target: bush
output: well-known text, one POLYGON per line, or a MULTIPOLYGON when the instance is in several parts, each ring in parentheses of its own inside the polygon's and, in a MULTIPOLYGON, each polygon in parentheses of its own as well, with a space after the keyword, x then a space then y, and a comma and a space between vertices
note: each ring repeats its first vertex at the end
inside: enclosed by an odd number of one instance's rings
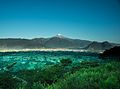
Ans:
POLYGON ((19 87, 20 85, 21 87, 21 81, 20 81, 11 74, 13 69, 13 66, 18 63, 16 62, 10 65, 5 66, 1 72, 0 70, 0 89, 14 89, 19 87))
POLYGON ((120 46, 115 46, 117 47, 114 47, 108 50, 106 50, 101 54, 100 54, 99 58, 104 59, 102 60, 107 60, 111 61, 112 60, 116 61, 120 61, 120 46))
POLYGON ((103 65, 102 65, 98 67, 92 68, 82 68, 82 69, 78 71, 73 74, 71 74, 66 77, 64 78, 66 79, 61 79, 56 83, 52 85, 54 85, 53 89, 120 89, 120 75, 119 77, 120 73, 120 63, 116 63, 116 64, 115 66, 115 63, 108 63, 103 65), (114 69, 115 67, 115 71, 114 69), (117 65, 117 68, 116 66, 117 65))
POLYGON ((14 78, 10 75, 9 71, 1 73, 0 74, 0 89, 15 89, 19 87, 19 89, 56 89, 120 89, 120 62, 114 62, 104 63, 98 66, 95 65, 100 63, 96 62, 90 62, 84 61, 79 65, 73 66, 69 59, 63 59, 65 60, 61 60, 62 66, 61 64, 57 64, 53 66, 47 66, 43 69, 39 68, 28 70, 22 70, 18 72, 17 73, 16 75, 20 78, 26 81, 27 81, 27 85, 24 87, 20 87, 19 83, 20 85, 19 81, 14 78), (73 68, 69 69, 65 68, 64 63, 71 66, 73 68))
POLYGON ((35 82, 32 87, 32 89, 45 89, 43 85, 42 86, 41 82, 35 82))
POLYGON ((1 73, 0 76, 0 88, 3 89, 13 89, 17 88, 19 84, 17 79, 15 79, 11 76, 9 76, 9 75, 5 73, 1 73))
POLYGON ((72 64, 72 60, 68 59, 63 59, 59 61, 61 62, 63 66, 70 66, 72 64))

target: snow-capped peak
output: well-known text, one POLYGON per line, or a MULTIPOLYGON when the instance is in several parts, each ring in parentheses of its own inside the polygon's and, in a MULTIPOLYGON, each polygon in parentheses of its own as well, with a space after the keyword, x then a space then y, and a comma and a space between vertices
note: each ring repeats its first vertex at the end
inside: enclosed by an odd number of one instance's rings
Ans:
POLYGON ((56 37, 62 38, 65 37, 61 35, 63 34, 57 34, 56 37))

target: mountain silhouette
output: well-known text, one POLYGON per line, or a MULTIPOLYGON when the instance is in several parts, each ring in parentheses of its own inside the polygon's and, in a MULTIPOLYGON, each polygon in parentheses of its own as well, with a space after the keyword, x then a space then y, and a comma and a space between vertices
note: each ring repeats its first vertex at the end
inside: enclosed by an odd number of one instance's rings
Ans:
POLYGON ((86 46, 91 43, 91 41, 76 39, 74 39, 68 38, 60 34, 57 35, 49 38, 39 38, 33 39, 34 42, 38 42, 48 48, 81 48, 86 46))
POLYGON ((112 48, 114 46, 112 44, 106 41, 101 43, 99 42, 94 42, 96 41, 93 42, 86 47, 85 49, 90 50, 104 50, 112 48))
MULTIPOLYGON (((101 42, 103 43, 98 42, 94 42, 86 40, 74 39, 69 38, 64 36, 60 34, 57 35, 52 37, 46 38, 39 38, 29 39, 13 38, 0 39, 0 49, 22 49, 31 48, 29 49, 36 48, 74 48, 72 49, 76 48, 80 49, 83 48, 89 50, 103 50, 108 49, 112 47, 114 46, 112 44, 108 42, 101 42)), ((115 46, 118 45, 114 43, 114 45, 115 46)))

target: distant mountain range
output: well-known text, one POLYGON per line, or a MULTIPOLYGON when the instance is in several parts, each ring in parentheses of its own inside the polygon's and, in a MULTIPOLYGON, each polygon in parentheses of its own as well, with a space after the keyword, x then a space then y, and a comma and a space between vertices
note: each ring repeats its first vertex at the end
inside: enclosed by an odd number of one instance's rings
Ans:
POLYGON ((86 47, 85 48, 85 49, 90 50, 104 50, 109 49, 115 46, 113 46, 113 45, 106 41, 107 42, 101 42, 103 43, 97 42, 93 42, 86 47))
POLYGON ((44 47, 49 48, 76 48, 80 47, 78 48, 86 47, 89 43, 90 45, 91 41, 76 39, 73 39, 65 37, 60 34, 57 35, 50 38, 36 38, 31 40, 35 42, 35 43, 38 42, 40 44, 44 45, 44 47))
POLYGON ((14 38, 0 39, 0 49, 21 49, 32 48, 30 49, 35 48, 74 48, 72 49, 77 48, 89 50, 103 50, 113 48, 111 47, 115 46, 119 44, 112 44, 108 42, 104 42, 102 43, 98 42, 94 42, 86 40, 74 39, 69 38, 65 37, 60 34, 57 35, 49 38, 42 38, 26 39, 22 39, 14 38))

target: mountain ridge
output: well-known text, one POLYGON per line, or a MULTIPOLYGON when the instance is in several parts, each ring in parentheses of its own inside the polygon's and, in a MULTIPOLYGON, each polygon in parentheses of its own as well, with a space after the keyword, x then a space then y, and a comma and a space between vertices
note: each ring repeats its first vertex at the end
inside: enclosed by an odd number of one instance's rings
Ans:
POLYGON ((90 50, 106 50, 111 48, 114 47, 112 44, 106 41, 102 42, 98 42, 94 41, 92 43, 88 45, 85 49, 90 50))
MULTIPOLYGON (((96 50, 96 48, 94 47, 98 47, 98 44, 101 51, 101 49, 103 50, 105 50, 107 47, 104 47, 103 48, 101 47, 99 46, 102 45, 104 44, 103 43, 105 44, 103 45, 105 46, 109 45, 108 44, 112 45, 112 44, 108 42, 99 43, 101 42, 99 42, 94 46, 89 46, 94 43, 95 43, 95 42, 87 40, 74 39, 66 37, 61 34, 59 34, 57 35, 52 37, 46 38, 38 38, 30 39, 14 38, 4 38, 0 39, 0 49, 17 49, 32 48, 83 48, 88 50, 91 49, 96 50)), ((109 47, 107 48, 111 48, 113 46, 109 47)), ((114 45, 115 47, 115 44, 114 45)))

